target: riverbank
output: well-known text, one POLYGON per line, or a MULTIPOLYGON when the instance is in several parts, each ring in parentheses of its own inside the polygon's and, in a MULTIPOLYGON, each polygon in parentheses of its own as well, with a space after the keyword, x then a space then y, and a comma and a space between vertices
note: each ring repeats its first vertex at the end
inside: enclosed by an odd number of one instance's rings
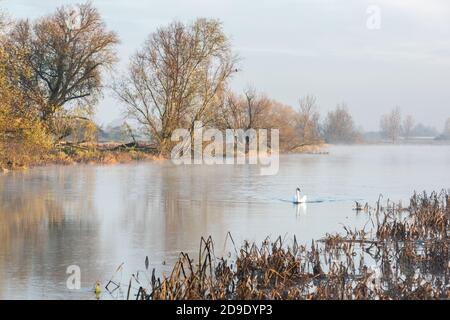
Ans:
MULTIPOLYGON (((112 142, 105 142, 103 143, 84 143, 78 144, 64 143, 60 144, 39 159, 31 163, 24 164, 14 163, 0 164, 0 172, 6 173, 10 171, 18 170, 22 170, 34 167, 39 167, 49 165, 63 165, 90 164, 111 165, 136 161, 159 161, 168 159, 159 155, 155 147, 152 145, 144 143, 131 143, 123 144, 112 142)), ((319 144, 315 145, 305 145, 289 152, 280 152, 283 153, 320 154, 329 154, 322 149, 330 146, 325 144, 319 144)), ((247 154, 246 156, 250 157, 257 156, 253 154, 247 154)))
MULTIPOLYGON (((59 145, 45 155, 40 159, 31 163, 23 164, 0 164, 0 173, 49 165, 101 164, 102 165, 111 165, 136 161, 158 161, 167 159, 158 155, 156 148, 152 145, 144 143, 128 143, 104 142, 102 143, 88 143, 76 144, 64 143, 59 145)), ((395 144, 384 142, 368 142, 356 144, 350 144, 350 146, 390 146, 394 147, 409 146, 450 146, 450 142, 430 140, 422 141, 412 141, 395 144)), ((304 145, 289 151, 281 151, 280 154, 308 154, 325 155, 329 154, 328 149, 337 145, 323 143, 314 145, 304 145)), ((253 157, 257 154, 247 154, 248 157, 253 157)))
POLYGON ((4 173, 15 170, 22 170, 30 168, 51 165, 62 165, 91 164, 112 165, 122 163, 126 163, 136 161, 149 161, 164 160, 156 152, 154 148, 146 144, 133 143, 123 144, 110 142, 108 143, 90 143, 76 144, 64 143, 57 146, 47 154, 32 163, 22 164, 16 164, 8 163, 0 166, 0 172, 4 173))

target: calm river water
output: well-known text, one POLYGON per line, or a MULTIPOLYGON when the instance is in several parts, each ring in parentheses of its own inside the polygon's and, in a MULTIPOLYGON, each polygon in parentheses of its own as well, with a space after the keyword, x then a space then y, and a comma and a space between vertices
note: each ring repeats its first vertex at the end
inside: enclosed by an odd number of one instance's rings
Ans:
MULTIPOLYGON (((367 216, 352 210, 355 200, 374 204, 380 193, 396 201, 406 201, 414 191, 450 189, 450 146, 342 146, 330 148, 328 155, 281 155, 279 173, 274 176, 260 176, 258 167, 249 165, 233 166, 175 166, 168 162, 156 162, 108 166, 86 165, 68 167, 54 166, 34 169, 27 172, 15 172, 0 176, 0 299, 95 299, 92 289, 97 280, 105 284, 120 264, 125 263, 122 272, 115 277, 123 283, 127 283, 132 273, 144 269, 145 256, 149 257, 150 267, 166 273, 181 251, 197 253, 200 237, 212 235, 216 245, 216 254, 225 254, 230 250, 229 241, 225 242, 227 232, 231 232, 238 245, 244 240, 261 241, 268 236, 275 238, 280 235, 290 242, 295 234, 299 242, 307 243, 328 233, 343 231, 343 225, 362 227, 368 222, 367 216), (67 267, 72 265, 80 266, 82 288, 78 290, 67 290, 67 267), (294 206, 290 201, 298 184, 312 202, 302 206, 294 206)), ((113 296, 103 291, 102 299, 121 298, 120 292, 113 296)))

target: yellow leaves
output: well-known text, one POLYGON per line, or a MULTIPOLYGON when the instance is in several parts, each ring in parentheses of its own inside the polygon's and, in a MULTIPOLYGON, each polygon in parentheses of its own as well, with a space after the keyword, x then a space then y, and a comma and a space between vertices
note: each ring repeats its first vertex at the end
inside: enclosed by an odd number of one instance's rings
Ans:
POLYGON ((33 110, 29 109, 24 93, 20 91, 15 83, 18 77, 17 71, 20 69, 24 70, 24 64, 18 59, 10 59, 10 55, 3 45, 0 48, 0 166, 22 166, 38 160, 47 152, 51 145, 51 141, 43 125, 33 110))
POLYGON ((46 153, 51 146, 51 141, 39 119, 17 118, 13 115, 3 114, 0 123, 0 130, 1 134, 0 143, 0 162, 9 164, 11 166, 17 165, 22 166, 38 160, 46 153))

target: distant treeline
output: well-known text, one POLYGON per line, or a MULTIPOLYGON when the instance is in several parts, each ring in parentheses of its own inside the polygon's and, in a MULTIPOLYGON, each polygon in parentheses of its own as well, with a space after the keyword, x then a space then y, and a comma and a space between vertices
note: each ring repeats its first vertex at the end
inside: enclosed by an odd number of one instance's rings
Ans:
POLYGON ((401 111, 399 107, 395 107, 391 112, 382 116, 380 123, 380 133, 382 137, 394 143, 398 141, 402 138, 406 140, 409 140, 413 138, 434 138, 437 140, 446 140, 450 139, 450 118, 447 119, 445 124, 444 129, 441 133, 434 127, 427 126, 421 123, 417 123, 412 115, 407 115, 406 117, 402 117, 401 111))
MULTIPOLYGON (((309 94, 300 99, 298 106, 292 107, 274 100, 253 88, 247 88, 240 93, 231 91, 229 80, 239 72, 239 57, 232 52, 230 40, 224 33, 220 22, 213 19, 198 19, 191 23, 174 22, 151 33, 141 47, 130 59, 127 70, 122 73, 114 72, 113 81, 105 84, 105 77, 114 67, 118 60, 116 49, 119 40, 116 33, 108 29, 98 11, 90 2, 72 7, 60 7, 52 14, 36 20, 12 20, 2 16, 0 22, 0 165, 31 163, 54 151, 63 141, 94 143, 99 134, 106 138, 109 133, 99 129, 93 120, 96 105, 107 86, 111 89, 118 102, 118 107, 126 111, 127 119, 139 125, 116 128, 113 137, 142 138, 155 145, 158 155, 168 156, 173 145, 171 138, 173 131, 178 128, 194 129, 194 122, 201 121, 205 126, 223 129, 248 129, 275 128, 280 130, 280 146, 283 151, 296 151, 304 146, 325 143, 352 143, 363 141, 362 130, 358 130, 345 104, 340 104, 321 119, 315 97, 309 94)), ((407 138, 419 130, 410 116, 402 120, 399 109, 395 109, 391 114, 382 117, 381 126, 384 136, 395 143, 401 135, 407 138)), ((450 119, 441 137, 450 137, 450 119)))

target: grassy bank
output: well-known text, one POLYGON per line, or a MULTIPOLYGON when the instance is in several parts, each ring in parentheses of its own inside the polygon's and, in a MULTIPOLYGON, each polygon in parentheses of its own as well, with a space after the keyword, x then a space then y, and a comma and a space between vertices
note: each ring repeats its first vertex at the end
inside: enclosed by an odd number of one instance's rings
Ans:
POLYGON ((57 146, 48 152, 32 162, 20 163, 22 162, 9 163, 5 163, 0 166, 1 171, 5 172, 39 166, 52 165, 96 164, 111 165, 121 163, 126 163, 134 161, 143 161, 160 160, 160 158, 152 147, 142 144, 138 144, 132 143, 128 144, 106 143, 99 144, 95 143, 75 144, 65 143, 57 146))
MULTIPOLYGON (((162 160, 167 159, 157 154, 157 149, 152 145, 141 143, 131 143, 121 144, 112 142, 100 143, 80 143, 74 144, 65 142, 58 145, 32 160, 19 161, 4 163, 0 163, 0 172, 6 172, 14 170, 26 169, 32 167, 50 165, 98 164, 106 165, 110 165, 135 161, 147 161, 162 160)), ((305 145, 288 152, 280 152, 283 153, 325 154, 322 150, 330 145, 322 144, 315 145, 305 145)), ((258 154, 247 154, 249 158, 258 154)))
MULTIPOLYGON (((201 299, 330 299, 339 300, 374 299, 450 299, 449 229, 450 225, 450 198, 447 190, 440 193, 412 195, 408 208, 388 201, 385 205, 378 202, 375 207, 360 209, 358 214, 365 214, 368 218, 367 230, 352 230, 345 228, 343 234, 328 235, 308 245, 298 244, 296 240, 287 245, 280 237, 274 241, 268 239, 260 244, 246 242, 238 247, 230 236, 235 250, 227 258, 215 257, 214 244, 211 238, 201 240, 198 256, 194 259, 182 252, 170 275, 157 278, 154 273, 139 272, 131 279, 127 290, 129 299, 158 300, 201 299), (139 287, 136 293, 129 289, 139 287)), ((118 289, 113 280, 107 286, 108 290, 118 289)))

